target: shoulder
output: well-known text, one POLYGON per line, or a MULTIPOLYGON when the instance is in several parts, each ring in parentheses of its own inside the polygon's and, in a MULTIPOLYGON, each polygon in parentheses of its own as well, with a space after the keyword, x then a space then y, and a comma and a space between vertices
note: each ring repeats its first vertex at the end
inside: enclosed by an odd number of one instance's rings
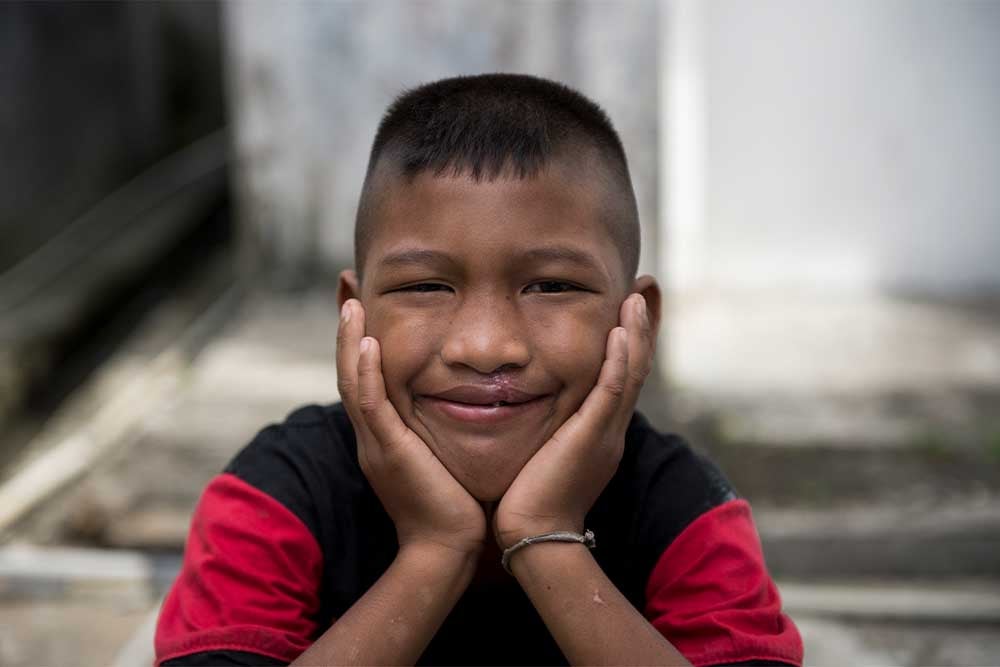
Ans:
MULTIPOLYGON (((353 430, 341 404, 328 406, 308 406, 294 411, 283 421, 263 428, 207 486, 193 514, 181 570, 163 604, 156 631, 156 651, 159 662, 175 660, 201 665, 222 651, 230 658, 243 651, 261 665, 268 660, 291 661, 309 645, 318 630, 328 624, 345 605, 328 595, 328 590, 353 590, 357 577, 347 565, 356 561, 369 562, 358 557, 358 531, 350 523, 356 515, 376 518, 374 495, 358 467, 353 430)), ((364 527, 373 533, 385 521, 367 520, 364 527)))
POLYGON ((636 523, 633 536, 636 570, 642 578, 642 613, 696 666, 759 660, 772 664, 802 664, 802 641, 793 623, 782 611, 779 593, 767 570, 749 504, 736 491, 718 467, 677 435, 658 433, 638 412, 630 425, 620 471, 635 503, 636 523))
POLYGON ((317 618, 327 619, 342 613, 385 571, 396 551, 395 527, 361 469, 358 460, 355 433, 345 408, 340 403, 326 406, 310 405, 294 411, 282 422, 263 429, 233 460, 220 477, 234 479, 266 503, 275 503, 288 510, 307 531, 325 563, 320 586, 324 594, 317 618))
POLYGON ((331 405, 309 405, 295 410, 282 422, 266 426, 231 461, 224 471, 287 507, 317 536, 324 518, 319 513, 332 496, 346 498, 363 496, 369 488, 358 464, 354 432, 343 405, 338 403, 331 405))
POLYGON ((755 660, 768 664, 801 665, 803 656, 802 639, 794 623, 783 610, 779 592, 767 569, 749 505, 743 498, 721 504, 697 517, 661 554, 646 583, 644 616, 695 665, 720 665, 755 660))
POLYGON ((711 510, 738 497, 735 489, 716 465, 703 455, 697 452, 680 435, 660 433, 652 427, 643 415, 637 412, 632 419, 626 437, 625 450, 619 472, 622 478, 621 483, 634 497, 640 515, 636 539, 651 549, 651 553, 658 555, 697 518, 711 510))
POLYGON ((311 464, 315 466, 344 459, 356 459, 354 432, 342 404, 338 403, 330 405, 307 405, 294 410, 283 421, 267 425, 237 454, 225 470, 242 477, 256 478, 261 476, 259 468, 263 465, 272 465, 279 462, 284 465, 311 464))

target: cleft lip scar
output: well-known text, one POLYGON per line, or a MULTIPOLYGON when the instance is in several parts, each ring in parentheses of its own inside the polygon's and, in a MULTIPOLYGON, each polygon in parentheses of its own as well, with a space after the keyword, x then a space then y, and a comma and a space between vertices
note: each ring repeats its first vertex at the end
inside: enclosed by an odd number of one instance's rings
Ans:
POLYGON ((431 398, 464 405, 490 407, 500 407, 525 403, 536 400, 544 395, 532 393, 507 386, 485 385, 459 385, 440 392, 426 394, 431 398))
POLYGON ((449 400, 454 403, 477 407, 501 407, 521 404, 529 401, 506 401, 504 400, 486 403, 476 402, 469 402, 446 399, 442 399, 438 396, 433 396, 433 398, 438 398, 441 400, 449 400))

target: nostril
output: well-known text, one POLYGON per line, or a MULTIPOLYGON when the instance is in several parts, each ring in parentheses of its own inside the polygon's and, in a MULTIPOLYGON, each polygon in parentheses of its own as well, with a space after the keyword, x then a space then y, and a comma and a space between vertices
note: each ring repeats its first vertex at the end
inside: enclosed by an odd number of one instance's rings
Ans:
POLYGON ((445 364, 467 366, 482 374, 490 374, 523 368, 531 359, 530 349, 523 329, 512 330, 492 325, 487 318, 480 315, 477 321, 468 316, 455 320, 441 343, 440 355, 445 364))

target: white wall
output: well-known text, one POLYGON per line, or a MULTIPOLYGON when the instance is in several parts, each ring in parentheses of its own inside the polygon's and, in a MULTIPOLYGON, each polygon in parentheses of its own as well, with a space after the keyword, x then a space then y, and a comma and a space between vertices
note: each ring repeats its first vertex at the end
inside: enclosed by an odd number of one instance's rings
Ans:
MULTIPOLYGON (((1000 49, 1000 1, 865 0, 712 0, 695 4, 681 0, 672 4, 696 15, 685 34, 694 42, 680 53, 691 65, 668 74, 694 77, 696 104, 705 115, 681 127, 702 130, 696 154, 677 154, 671 169, 692 169, 698 173, 666 198, 696 199, 694 220, 672 220, 673 238, 683 246, 671 248, 694 266, 698 278, 685 284, 724 290, 762 288, 850 291, 889 290, 945 294, 1000 287, 1000 49)), ((675 132, 666 142, 686 140, 675 132)), ((683 283, 686 274, 672 278, 675 285, 683 283)))

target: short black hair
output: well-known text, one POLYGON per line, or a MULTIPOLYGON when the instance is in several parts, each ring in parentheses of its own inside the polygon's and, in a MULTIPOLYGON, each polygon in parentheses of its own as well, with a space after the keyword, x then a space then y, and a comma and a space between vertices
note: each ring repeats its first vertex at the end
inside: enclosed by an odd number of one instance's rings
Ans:
POLYGON ((392 175, 410 179, 424 172, 452 176, 467 175, 477 181, 507 177, 523 179, 537 175, 549 162, 571 151, 595 150, 612 186, 614 219, 608 221, 609 229, 619 248, 627 275, 633 278, 638 266, 640 243, 638 213, 623 145, 607 114, 596 103, 564 84, 531 75, 496 73, 442 79, 403 92, 389 106, 376 131, 355 223, 355 264, 361 274, 378 198, 376 171, 389 163, 392 175))

